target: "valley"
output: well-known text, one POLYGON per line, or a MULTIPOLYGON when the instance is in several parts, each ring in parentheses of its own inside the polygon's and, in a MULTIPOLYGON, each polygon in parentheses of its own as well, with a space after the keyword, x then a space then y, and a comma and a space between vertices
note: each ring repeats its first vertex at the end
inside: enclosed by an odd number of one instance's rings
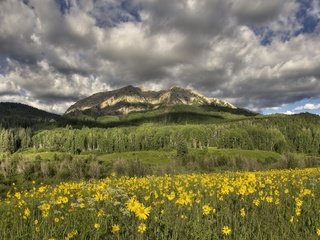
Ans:
MULTIPOLYGON (((68 224, 74 219, 78 219, 80 225, 75 229, 68 228, 70 232, 65 234, 58 230, 53 230, 52 234, 58 237, 90 236, 90 239, 99 239, 105 234, 122 239, 126 236, 135 237, 134 230, 121 230, 126 221, 122 219, 117 231, 118 225, 103 214, 101 208, 97 214, 101 217, 91 220, 95 223, 91 234, 77 214, 87 210, 87 206, 98 207, 100 199, 106 201, 109 211, 115 209, 109 206, 109 197, 115 198, 113 191, 121 191, 117 188, 124 182, 130 185, 133 178, 144 183, 154 178, 164 182, 167 177, 173 178, 172 184, 189 184, 182 179, 198 178, 201 182, 210 177, 211 181, 222 178, 234 181, 233 175, 248 178, 248 186, 253 184, 251 176, 259 177, 261 181, 268 181, 269 177, 278 181, 276 189, 287 191, 279 186, 281 178, 272 173, 285 174, 292 179, 297 175, 310 176, 315 173, 320 165, 320 116, 307 113, 288 115, 280 114, 264 115, 240 108, 217 99, 211 99, 187 90, 177 88, 156 92, 144 92, 140 89, 130 86, 118 90, 96 94, 71 106, 63 116, 39 110, 26 105, 11 103, 0 103, 0 198, 6 199, 6 204, 0 204, 0 212, 7 208, 11 209, 18 205, 22 212, 24 221, 36 221, 42 224, 31 231, 23 228, 12 219, 13 229, 20 228, 26 235, 34 239, 47 228, 56 229, 50 226, 68 218, 68 224), (86 195, 91 191, 91 182, 96 187, 106 181, 117 185, 102 191, 94 191, 94 203, 90 203, 61 192, 58 198, 65 199, 61 206, 75 212, 76 216, 59 210, 60 200, 49 200, 42 193, 51 188, 72 188, 75 194, 86 195), (29 194, 38 196, 34 206, 28 198, 29 194), (19 205, 21 195, 27 206, 19 205), (86 187, 82 191, 77 187, 82 185, 86 187), (100 231, 100 226, 106 227, 105 231, 100 231), (162 98, 156 101, 157 95, 162 98)), ((190 218, 201 217, 204 222, 207 215, 212 219, 216 213, 225 214, 224 208, 231 205, 231 200, 225 205, 220 198, 230 186, 225 182, 221 186, 217 183, 210 191, 216 192, 215 199, 204 197, 203 202, 196 200, 195 189, 183 191, 171 189, 161 201, 164 207, 158 209, 156 193, 144 189, 144 195, 134 191, 133 198, 142 202, 141 209, 148 211, 143 219, 138 220, 138 234, 144 234, 145 221, 149 214, 157 218, 162 217, 156 212, 170 209, 190 218), (201 208, 204 213, 184 211, 179 205, 189 209, 201 208), (171 206, 170 199, 174 199, 175 206, 171 206), (149 211, 145 205, 151 204, 149 211)), ((258 207, 260 202, 265 205, 274 202, 287 201, 285 196, 278 199, 276 192, 269 196, 267 192, 259 198, 255 189, 242 204, 237 207, 242 219, 248 212, 254 220, 253 226, 263 221, 262 214, 252 211, 251 194, 255 197, 254 207, 258 207)), ((253 229, 241 229, 225 218, 220 218, 220 214, 217 218, 226 225, 215 225, 221 232, 216 234, 207 232, 201 239, 208 239, 212 236, 226 238, 235 234, 246 237, 251 236, 253 229)), ((182 234, 182 228, 171 229, 165 226, 173 235, 163 235, 163 239, 179 239, 173 234, 182 234)), ((116 200, 121 205, 128 206, 129 197, 131 189, 127 189, 122 199, 116 200)), ((158 225, 149 220, 148 229, 156 231, 158 225)), ((200 229, 200 225, 196 224, 193 231, 189 232, 190 236, 200 229)), ((279 218, 269 214, 268 219, 277 218, 284 222, 284 214, 279 218)), ((288 188, 295 193, 298 186, 293 185, 288 188)), ((311 205, 315 201, 312 195, 308 201, 311 205)), ((204 196, 207 190, 203 188, 199 194, 204 196)), ((232 184, 235 188, 239 187, 236 179, 232 184)), ((313 183, 306 181, 305 186, 309 188, 313 183)), ((169 213, 167 221, 175 221, 169 213)), ((226 198, 233 198, 231 189, 226 198)), ((288 220, 297 221, 298 215, 288 220)), ((266 231, 261 229, 260 234, 267 235, 266 231)), ((290 231, 285 229, 287 236, 291 236, 290 231)), ((9 236, 9 232, 4 232, 2 236, 9 236)), ((313 188, 314 194, 320 194, 313 188)), ((147 236, 153 236, 150 230, 147 236)), ((295 231, 299 232, 298 226, 295 231)))

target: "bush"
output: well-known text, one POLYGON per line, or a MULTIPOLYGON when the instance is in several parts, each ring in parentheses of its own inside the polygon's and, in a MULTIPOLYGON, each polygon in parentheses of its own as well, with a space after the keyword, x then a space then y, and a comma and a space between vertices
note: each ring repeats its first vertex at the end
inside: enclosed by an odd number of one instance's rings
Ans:
POLYGON ((177 141, 176 152, 177 150, 177 156, 181 158, 183 158, 187 156, 188 154, 188 149, 187 142, 184 140, 181 139, 177 141))
POLYGON ((126 175, 131 177, 136 176, 142 176, 151 175, 153 172, 150 166, 150 165, 144 163, 140 160, 128 160, 118 159, 120 160, 116 160, 113 165, 113 171, 115 172, 119 175, 126 175))

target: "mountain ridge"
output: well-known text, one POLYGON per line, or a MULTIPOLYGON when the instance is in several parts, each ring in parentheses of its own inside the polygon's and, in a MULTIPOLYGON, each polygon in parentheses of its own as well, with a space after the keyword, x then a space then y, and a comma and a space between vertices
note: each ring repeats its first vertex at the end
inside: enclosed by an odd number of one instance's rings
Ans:
POLYGON ((0 102, 0 124, 3 127, 10 127, 21 126, 28 127, 35 124, 39 123, 43 123, 56 122, 61 121, 63 117, 57 114, 51 113, 44 110, 39 109, 26 104, 19 103, 13 102, 0 102))
POLYGON ((118 115, 127 114, 133 112, 140 112, 157 109, 164 106, 170 106, 179 104, 184 105, 211 105, 219 107, 226 107, 232 109, 238 109, 233 105, 225 101, 215 98, 206 97, 190 89, 186 89, 175 86, 169 89, 157 91, 143 90, 141 88, 128 85, 128 86, 118 89, 110 91, 96 93, 86 98, 80 100, 68 108, 64 115, 77 115, 81 114, 90 115, 118 115))

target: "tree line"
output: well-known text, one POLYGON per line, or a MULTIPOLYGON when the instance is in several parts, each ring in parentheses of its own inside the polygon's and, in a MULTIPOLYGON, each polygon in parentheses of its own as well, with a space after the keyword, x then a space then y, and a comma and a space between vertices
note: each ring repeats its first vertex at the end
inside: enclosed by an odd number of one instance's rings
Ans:
POLYGON ((0 151, 14 152, 20 149, 32 147, 36 149, 40 149, 52 151, 62 151, 74 153, 87 152, 96 152, 107 153, 131 151, 153 150, 164 149, 173 149, 178 146, 180 141, 184 141, 189 148, 202 148, 211 147, 228 148, 255 149, 279 152, 299 152, 309 154, 320 154, 320 126, 319 118, 301 115, 303 116, 258 118, 217 124, 171 125, 145 124, 135 127, 99 128, 92 128, 84 127, 80 129, 74 129, 70 126, 63 128, 57 128, 33 133, 30 128, 0 129, 0 151))

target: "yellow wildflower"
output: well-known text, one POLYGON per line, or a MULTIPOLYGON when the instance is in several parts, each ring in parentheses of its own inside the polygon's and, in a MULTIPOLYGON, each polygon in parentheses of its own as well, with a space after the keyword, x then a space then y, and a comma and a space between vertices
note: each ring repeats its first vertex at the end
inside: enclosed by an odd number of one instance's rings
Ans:
POLYGON ((100 228, 100 224, 99 223, 95 223, 94 226, 94 228, 98 230, 100 228))
POLYGON ((115 234, 119 232, 120 230, 120 226, 118 224, 114 224, 112 227, 112 230, 111 230, 113 234, 115 234))
POLYGON ((138 209, 135 212, 136 216, 141 220, 146 220, 148 217, 150 213, 151 209, 151 207, 145 207, 142 205, 140 205, 138 209))
POLYGON ((26 208, 24 211, 23 218, 25 219, 29 217, 31 213, 29 208, 26 208))
POLYGON ((227 235, 226 236, 230 235, 232 230, 231 229, 229 226, 224 226, 222 229, 222 231, 223 235, 227 235))
POLYGON ((209 215, 212 210, 212 209, 209 205, 205 205, 202 207, 203 215, 209 215))
POLYGON ((245 209, 243 208, 241 208, 240 212, 240 216, 243 217, 247 216, 246 215, 245 209))
POLYGON ((144 223, 140 223, 142 224, 139 224, 138 229, 138 233, 143 234, 146 230, 147 228, 145 224, 144 223))
POLYGON ((167 195, 167 199, 170 201, 172 201, 175 197, 175 192, 172 191, 171 193, 167 195))
POLYGON ((20 192, 16 192, 14 195, 17 199, 21 199, 21 193, 20 192))

